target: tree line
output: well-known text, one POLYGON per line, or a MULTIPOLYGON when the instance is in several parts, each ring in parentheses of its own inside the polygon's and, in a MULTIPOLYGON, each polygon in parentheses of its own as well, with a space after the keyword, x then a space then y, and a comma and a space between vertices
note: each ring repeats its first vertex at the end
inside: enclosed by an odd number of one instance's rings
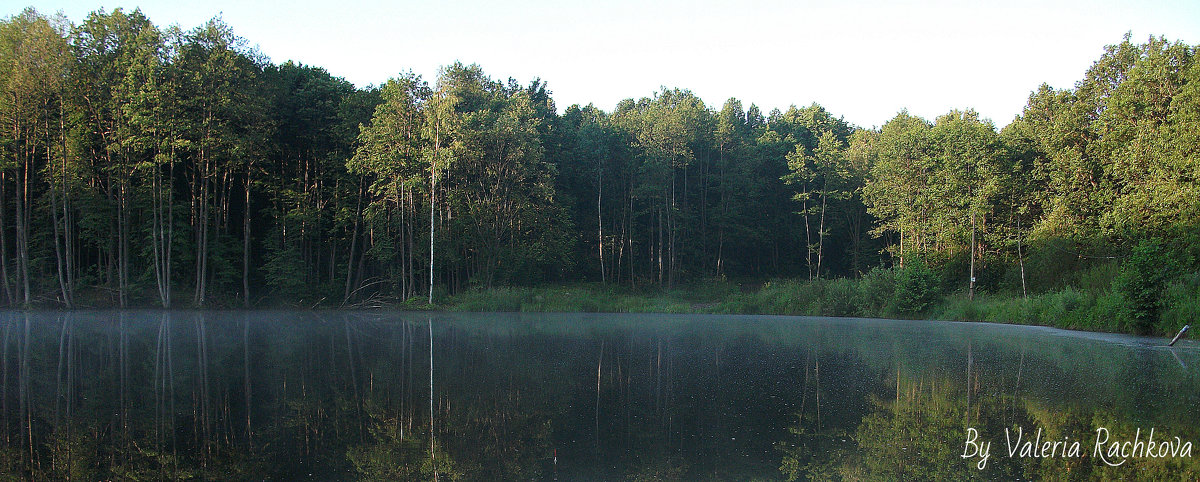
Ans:
MULTIPOLYGON (((93 12, 79 25, 29 9, 0 23, 0 149, 0 301, 9 306, 158 306, 367 305, 396 300, 425 300, 475 287, 582 281, 637 287, 671 287, 698 280, 851 277, 920 260, 968 290, 1048 290, 1068 260, 1152 258, 1162 252, 1192 253, 1197 210, 1195 170, 1200 128, 1196 47, 1160 38, 1112 45, 1072 89, 1037 88, 1022 114, 1001 130, 972 110, 955 110, 931 122, 903 111, 879 128, 856 127, 818 105, 767 112, 732 98, 715 110, 688 90, 663 88, 649 97, 621 101, 610 113, 589 104, 558 110, 545 81, 494 80, 477 65, 449 64, 433 80, 405 72, 380 85, 358 88, 318 67, 267 60, 217 18, 191 30, 157 27, 139 11, 93 12)), ((1171 256, 1178 273, 1191 272, 1195 256, 1171 256)), ((1143 276, 1127 284, 1150 291, 1156 282, 1143 276)))

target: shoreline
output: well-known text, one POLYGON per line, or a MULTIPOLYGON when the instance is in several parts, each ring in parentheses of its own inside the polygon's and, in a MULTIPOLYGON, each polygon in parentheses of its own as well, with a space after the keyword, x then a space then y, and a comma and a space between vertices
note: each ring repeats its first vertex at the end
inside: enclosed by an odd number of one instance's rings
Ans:
POLYGON ((1024 298, 1003 293, 984 293, 971 300, 957 292, 931 297, 921 311, 901 311, 906 304, 895 292, 871 294, 871 279, 776 280, 742 284, 725 281, 707 281, 669 289, 656 287, 643 289, 593 283, 474 289, 444 297, 430 306, 423 299, 407 301, 380 300, 369 306, 357 305, 336 306, 332 305, 268 304, 249 308, 225 306, 205 307, 181 306, 169 308, 142 306, 127 308, 101 307, 65 309, 52 307, 8 308, 9 312, 76 312, 87 311, 118 312, 198 311, 263 312, 284 310, 378 312, 398 311, 419 312, 606 313, 680 314, 831 317, 908 321, 934 321, 1032 326, 1090 333, 1107 333, 1169 338, 1178 331, 1171 325, 1184 323, 1193 306, 1167 306, 1154 331, 1139 333, 1121 310, 1108 310, 1103 299, 1109 293, 1093 293, 1069 287, 1024 298))

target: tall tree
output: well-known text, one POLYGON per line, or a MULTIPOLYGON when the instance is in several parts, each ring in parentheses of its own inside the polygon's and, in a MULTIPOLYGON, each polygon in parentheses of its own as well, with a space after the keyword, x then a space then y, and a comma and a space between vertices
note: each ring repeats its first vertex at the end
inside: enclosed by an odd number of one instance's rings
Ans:
MULTIPOLYGON (((65 127, 63 95, 70 56, 66 39, 66 20, 60 17, 46 18, 32 9, 28 9, 0 25, 0 79, 3 97, 0 101, 0 114, 6 127, 3 145, 8 152, 0 176, 0 191, 7 187, 8 178, 12 178, 14 214, 15 294, 12 300, 28 307, 33 297, 31 242, 35 203, 41 190, 42 169, 58 174, 65 172, 65 127), (56 158, 59 169, 54 168, 56 158)), ((70 303, 70 289, 66 284, 60 241, 61 231, 54 238, 54 244, 59 250, 59 281, 64 303, 70 303)), ((67 186, 57 181, 49 196, 52 201, 61 200, 66 194, 67 186)), ((7 249, 0 234, 0 251, 4 252, 0 264, 8 271, 7 249)), ((56 204, 52 210, 54 228, 62 228, 56 204)), ((0 204, 6 203, 8 199, 0 199, 0 204)))
MULTIPOLYGON (((210 284, 214 279, 214 265, 227 270, 230 261, 220 254, 229 251, 218 244, 229 231, 230 194, 236 180, 235 176, 252 156, 247 150, 248 129, 254 128, 262 120, 254 113, 255 96, 260 94, 257 84, 259 67, 246 51, 243 40, 235 36, 230 28, 217 18, 190 32, 175 64, 182 78, 181 102, 184 106, 184 145, 190 157, 188 179, 192 225, 194 229, 194 303, 198 306, 205 306, 210 284)), ((232 281, 222 276, 219 281, 232 281)))
MULTIPOLYGON (((415 241, 413 227, 422 225, 413 194, 425 187, 425 176, 432 172, 429 164, 430 158, 422 154, 428 145, 422 136, 424 119, 420 109, 432 94, 430 88, 420 77, 410 73, 388 81, 381 89, 382 103, 376 107, 369 124, 363 125, 358 137, 358 149, 347 165, 352 173, 369 176, 372 181, 368 188, 372 201, 371 217, 379 229, 378 235, 391 249, 375 254, 377 261, 400 266, 399 273, 391 273, 395 289, 404 300, 417 293, 416 263, 420 260, 414 256, 414 250, 421 248, 415 241)), ((345 301, 349 301, 351 291, 349 281, 346 286, 345 301)))

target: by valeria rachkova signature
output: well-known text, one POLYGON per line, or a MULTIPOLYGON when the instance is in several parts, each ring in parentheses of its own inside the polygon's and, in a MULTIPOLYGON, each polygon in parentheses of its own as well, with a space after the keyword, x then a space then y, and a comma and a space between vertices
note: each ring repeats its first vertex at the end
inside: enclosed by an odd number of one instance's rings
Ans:
MULTIPOLYGON (((1121 438, 1103 427, 1097 428, 1090 446, 1085 446, 1086 442, 1067 436, 1057 439, 1044 439, 1042 429, 1038 428, 1036 433, 1027 433, 1021 426, 1013 430, 1005 427, 1004 434, 1006 454, 1010 458, 1076 458, 1089 455, 1109 466, 1121 466, 1130 459, 1143 458, 1179 458, 1192 456, 1192 442, 1183 440, 1178 437, 1164 437, 1151 427, 1147 433, 1138 427, 1131 438, 1121 438)), ((976 428, 968 428, 962 459, 978 459, 974 466, 980 470, 985 469, 992 452, 992 442, 983 440, 976 428)))

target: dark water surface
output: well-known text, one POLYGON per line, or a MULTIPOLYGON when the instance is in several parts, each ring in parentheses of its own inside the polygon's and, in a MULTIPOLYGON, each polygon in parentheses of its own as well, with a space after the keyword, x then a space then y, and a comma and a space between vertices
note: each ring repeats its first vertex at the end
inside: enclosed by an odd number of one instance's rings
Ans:
POLYGON ((2 312, 0 479, 412 480, 416 479, 473 480, 863 480, 1062 479, 1196 480, 1200 475, 1194 445, 1200 442, 1200 345, 1186 339, 1168 350, 1165 340, 986 324, 755 316, 523 314, 447 314, 348 312, 2 312), (989 457, 970 456, 986 446, 989 457))

